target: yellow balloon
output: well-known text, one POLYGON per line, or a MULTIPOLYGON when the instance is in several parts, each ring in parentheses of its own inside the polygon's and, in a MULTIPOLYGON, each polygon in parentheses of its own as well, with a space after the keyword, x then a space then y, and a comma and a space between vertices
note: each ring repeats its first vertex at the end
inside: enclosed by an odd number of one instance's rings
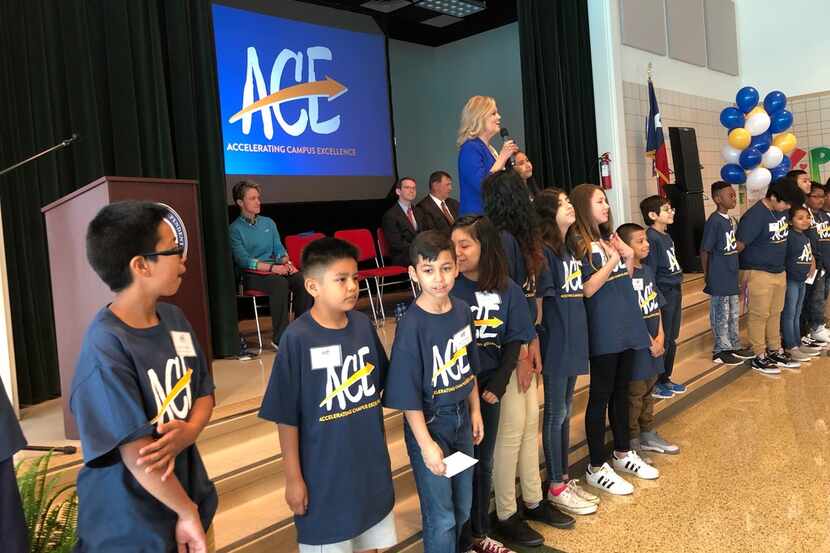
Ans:
POLYGON ((780 134, 774 137, 773 141, 773 145, 781 149, 784 154, 789 154, 796 148, 797 142, 795 135, 792 133, 783 133, 785 134, 780 134))
POLYGON ((736 128, 731 131, 728 136, 728 142, 730 146, 739 150, 743 150, 749 146, 751 141, 751 135, 745 128, 736 128))
POLYGON ((766 113, 766 112, 763 106, 759 105, 746 114, 746 118, 747 120, 754 115, 758 113, 766 113))

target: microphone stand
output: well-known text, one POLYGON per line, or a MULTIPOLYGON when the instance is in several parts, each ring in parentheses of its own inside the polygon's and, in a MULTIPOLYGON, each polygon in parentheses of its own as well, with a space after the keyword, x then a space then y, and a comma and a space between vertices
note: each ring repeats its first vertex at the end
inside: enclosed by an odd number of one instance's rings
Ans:
POLYGON ((32 156, 0 171, 0 176, 1 176, 33 161, 41 157, 54 151, 60 150, 68 146, 79 138, 79 135, 74 133, 70 138, 66 139, 55 145, 32 156))
MULTIPOLYGON (((67 147, 79 138, 79 134, 73 133, 71 137, 66 139, 55 145, 11 166, 0 171, 0 176, 10 172, 33 161, 54 151, 57 151, 67 147)), ((28 445, 22 449, 30 451, 55 452, 69 455, 77 453, 76 446, 56 446, 52 447, 48 446, 28 445)), ((0 393, 5 393, 5 390, 0 390, 0 393)))

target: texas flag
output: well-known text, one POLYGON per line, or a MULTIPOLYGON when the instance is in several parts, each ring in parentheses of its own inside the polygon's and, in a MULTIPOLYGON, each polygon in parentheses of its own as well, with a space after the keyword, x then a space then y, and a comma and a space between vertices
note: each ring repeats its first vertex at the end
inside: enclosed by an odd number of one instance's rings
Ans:
POLYGON ((660 113, 652 81, 650 78, 648 82, 649 94, 649 114, 646 121, 646 156, 652 159, 653 167, 653 175, 658 177, 658 193, 663 197, 667 196, 664 187, 669 181, 669 172, 666 148, 663 133, 660 113))

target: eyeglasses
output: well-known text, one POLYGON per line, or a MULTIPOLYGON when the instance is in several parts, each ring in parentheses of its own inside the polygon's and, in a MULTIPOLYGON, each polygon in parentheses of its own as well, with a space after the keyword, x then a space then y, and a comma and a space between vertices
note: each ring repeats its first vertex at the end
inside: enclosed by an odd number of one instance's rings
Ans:
POLYGON ((808 197, 815 198, 819 198, 824 199, 826 196, 822 194, 809 194, 808 197))
POLYGON ((138 256, 143 257, 171 256, 182 256, 184 252, 184 246, 177 246, 177 247, 163 251, 138 254, 138 256))

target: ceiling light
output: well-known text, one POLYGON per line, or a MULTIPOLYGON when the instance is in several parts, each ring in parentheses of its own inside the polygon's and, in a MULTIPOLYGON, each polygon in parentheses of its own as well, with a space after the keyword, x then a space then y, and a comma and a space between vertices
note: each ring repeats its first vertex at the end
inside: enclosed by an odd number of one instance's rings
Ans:
POLYGON ((486 2, 482 0, 418 0, 414 3, 419 7, 460 18, 468 16, 486 9, 486 2))

